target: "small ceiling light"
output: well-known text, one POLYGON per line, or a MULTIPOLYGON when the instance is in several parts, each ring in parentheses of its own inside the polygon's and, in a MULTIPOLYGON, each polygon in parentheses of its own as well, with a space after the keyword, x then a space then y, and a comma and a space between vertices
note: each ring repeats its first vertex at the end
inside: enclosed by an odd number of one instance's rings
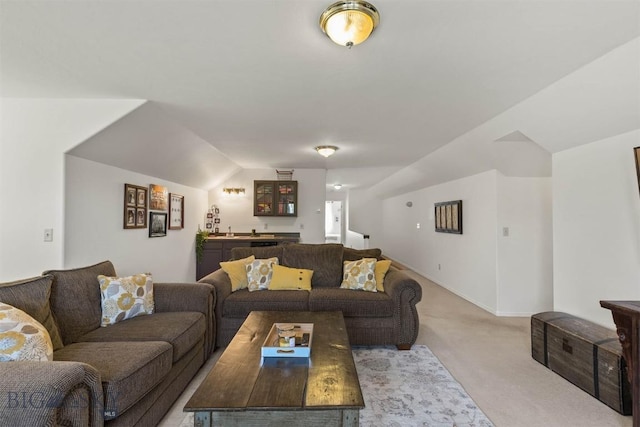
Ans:
POLYGON ((377 9, 369 3, 361 0, 348 0, 337 2, 328 7, 322 14, 320 18, 320 25, 324 33, 328 35, 336 44, 350 48, 363 42, 367 39, 379 23, 380 18, 377 9))
POLYGON ((342 187, 342 185, 338 183, 339 184, 334 184, 334 186, 333 186, 335 190, 340 190, 342 187))
POLYGON ((223 192, 227 194, 233 194, 237 195, 241 194, 245 194, 245 189, 243 188, 223 188, 223 192))
POLYGON ((328 157, 335 153, 338 149, 339 148, 335 146, 326 145, 322 146, 318 146, 314 149, 321 155, 325 157, 328 157))

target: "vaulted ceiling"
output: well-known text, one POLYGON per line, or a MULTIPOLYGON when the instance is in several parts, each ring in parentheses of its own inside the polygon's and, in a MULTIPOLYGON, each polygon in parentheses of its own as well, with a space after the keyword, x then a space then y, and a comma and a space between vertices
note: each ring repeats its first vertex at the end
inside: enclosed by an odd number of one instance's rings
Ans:
MULTIPOLYGON (((354 187, 377 185, 383 195, 403 186, 382 183, 397 174, 399 182, 416 174, 437 173, 443 147, 461 140, 466 134, 624 44, 640 37, 640 3, 636 1, 457 1, 375 0, 382 22, 369 40, 351 50, 334 45, 319 29, 318 18, 331 1, 309 0, 97 1, 1 1, 0 2, 0 89, 2 97, 143 99, 148 102, 73 150, 72 154, 195 187, 208 188, 243 168, 326 168, 331 179, 354 187), (338 145, 340 150, 327 160, 314 153, 314 145, 338 145), (155 155, 142 161, 151 149, 155 155)), ((483 137, 493 143, 503 137, 499 154, 490 153, 486 164, 515 176, 541 176, 550 175, 550 153, 569 147, 574 125, 551 123, 553 138, 544 133, 545 122, 538 119, 537 128, 518 121, 483 137)), ((478 150, 476 159, 448 159, 466 173, 474 172, 485 150, 478 150)), ((628 114, 610 133, 635 126, 633 114, 628 114)), ((452 178, 445 173, 427 182, 452 178)))

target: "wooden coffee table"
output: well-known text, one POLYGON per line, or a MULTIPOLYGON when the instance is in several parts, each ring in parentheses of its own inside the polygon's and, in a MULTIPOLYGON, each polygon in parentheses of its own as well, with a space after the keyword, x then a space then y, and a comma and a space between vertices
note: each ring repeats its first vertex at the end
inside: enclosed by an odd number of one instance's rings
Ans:
POLYGON ((343 317, 341 312, 251 312, 229 345, 184 408, 184 412, 195 412, 195 427, 226 426, 254 426, 279 425, 332 426, 359 426, 359 410, 365 407, 343 317), (273 323, 314 323, 314 328, 310 358, 267 358, 261 367, 261 348, 273 323))

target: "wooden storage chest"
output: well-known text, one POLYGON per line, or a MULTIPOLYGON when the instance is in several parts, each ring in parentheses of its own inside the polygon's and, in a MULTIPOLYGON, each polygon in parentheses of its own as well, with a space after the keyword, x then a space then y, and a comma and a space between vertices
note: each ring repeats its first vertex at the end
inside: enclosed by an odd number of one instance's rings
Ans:
POLYGON ((622 356, 622 350, 617 334, 613 331, 588 321, 563 312, 543 312, 531 316, 531 339, 532 357, 539 362, 623 415, 631 415, 631 388, 628 380, 626 364, 622 356))

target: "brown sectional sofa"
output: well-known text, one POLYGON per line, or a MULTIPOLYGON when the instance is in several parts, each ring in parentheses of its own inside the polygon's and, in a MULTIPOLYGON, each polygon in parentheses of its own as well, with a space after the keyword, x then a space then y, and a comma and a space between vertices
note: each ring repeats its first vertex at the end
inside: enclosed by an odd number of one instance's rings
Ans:
POLYGON ((384 292, 370 292, 341 289, 343 261, 352 261, 367 257, 381 258, 381 249, 356 250, 337 244, 287 244, 270 247, 244 247, 232 249, 232 259, 241 259, 253 255, 260 259, 278 257, 280 265, 313 270, 312 291, 283 290, 275 291, 268 290, 249 292, 246 288, 231 292, 231 283, 228 275, 221 268, 202 278, 199 282, 213 285, 216 293, 216 346, 224 346, 228 344, 251 311, 342 311, 350 340, 351 345, 395 345, 401 349, 408 349, 414 344, 418 334, 419 322, 416 305, 421 299, 422 291, 420 285, 403 271, 391 268, 384 280, 384 292))
POLYGON ((135 317, 107 327, 101 327, 101 299, 97 275, 116 276, 112 262, 107 261, 80 269, 47 271, 42 276, 22 281, 0 284, 0 300, 24 311, 46 327, 54 345, 54 362, 0 362, 0 426, 77 426, 156 425, 182 392, 212 352, 215 341, 214 309, 215 295, 211 286, 197 283, 157 283, 153 284, 155 307, 154 314, 135 317))

